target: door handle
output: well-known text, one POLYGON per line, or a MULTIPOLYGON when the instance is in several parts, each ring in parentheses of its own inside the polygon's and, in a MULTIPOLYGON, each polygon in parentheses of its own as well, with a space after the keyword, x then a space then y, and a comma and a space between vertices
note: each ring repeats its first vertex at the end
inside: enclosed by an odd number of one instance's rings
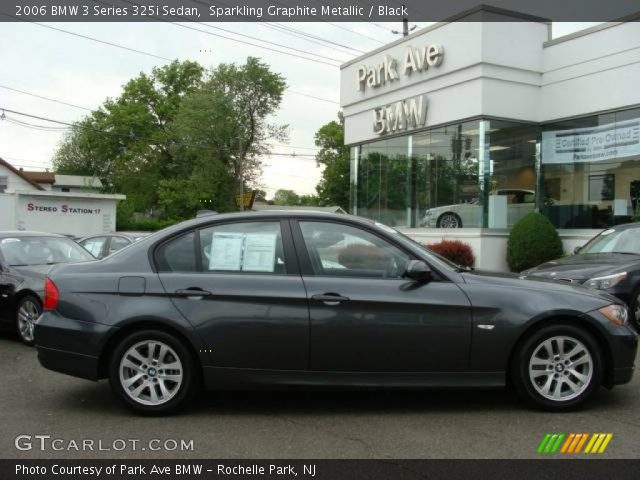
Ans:
POLYGON ((196 287, 192 287, 185 289, 179 289, 174 292, 178 296, 196 300, 197 299, 201 299, 204 297, 211 296, 212 292, 204 290, 200 288, 196 287))
POLYGON ((320 301, 327 305, 332 306, 338 305, 343 302, 346 302, 350 300, 349 298, 335 293, 327 293, 314 295, 311 298, 316 301, 320 301))

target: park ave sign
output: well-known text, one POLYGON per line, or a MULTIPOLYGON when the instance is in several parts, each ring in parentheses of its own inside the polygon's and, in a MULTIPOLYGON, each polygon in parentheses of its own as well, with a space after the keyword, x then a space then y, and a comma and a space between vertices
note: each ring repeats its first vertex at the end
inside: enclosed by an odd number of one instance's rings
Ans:
MULTIPOLYGON (((399 79, 399 76, 396 59, 386 55, 383 61, 374 66, 370 66, 362 65, 357 68, 357 87, 358 91, 365 91, 366 88, 376 88, 399 79)), ((442 46, 438 45, 429 45, 419 49, 415 49, 409 45, 405 52, 402 71, 403 75, 410 75, 415 72, 421 72, 426 71, 431 67, 437 67, 441 65, 444 57, 444 50, 442 46)))
MULTIPOLYGON (((386 54, 381 62, 374 66, 361 65, 357 69, 357 90, 364 92, 368 89, 375 89, 383 85, 392 83, 400 78, 400 73, 405 76, 409 76, 415 73, 427 71, 431 68, 441 66, 444 56, 444 50, 441 45, 433 44, 418 48, 414 48, 410 46, 406 48, 401 69, 399 69, 396 59, 386 54)), ((380 135, 398 132, 424 126, 426 122, 427 106, 427 100, 423 94, 415 97, 379 107, 373 110, 373 129, 375 134, 380 135)))

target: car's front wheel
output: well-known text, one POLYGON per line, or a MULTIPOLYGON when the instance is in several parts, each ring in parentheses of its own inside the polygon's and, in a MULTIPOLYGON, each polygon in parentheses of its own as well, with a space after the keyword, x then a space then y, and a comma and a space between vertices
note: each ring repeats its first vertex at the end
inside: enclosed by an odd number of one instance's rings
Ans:
POLYGON ((592 396, 601 384, 603 373, 603 362, 601 350, 592 335, 582 329, 570 324, 557 324, 542 328, 531 335, 524 341, 514 356, 512 367, 513 382, 519 394, 527 400, 540 407, 551 410, 566 410, 580 406, 592 396))
POLYGON ((456 213, 448 212, 443 214, 438 218, 437 223, 437 228, 462 228, 462 222, 460 218, 456 213))
POLYGON ((199 372, 193 356, 184 343, 168 333, 158 330, 145 330, 132 333, 119 342, 112 354, 109 369, 109 377, 112 390, 124 404, 138 412, 153 415, 171 413, 185 406, 192 398, 197 390, 199 382, 199 372))
POLYGON ((19 300, 16 312, 16 329, 19 336, 23 343, 30 346, 34 344, 34 328, 35 322, 39 317, 42 312, 42 308, 39 299, 32 295, 27 295, 19 300))

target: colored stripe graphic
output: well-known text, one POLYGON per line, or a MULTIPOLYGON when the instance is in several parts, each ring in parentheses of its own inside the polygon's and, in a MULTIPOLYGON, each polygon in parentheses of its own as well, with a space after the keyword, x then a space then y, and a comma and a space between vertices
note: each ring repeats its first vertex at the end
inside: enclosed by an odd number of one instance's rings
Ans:
POLYGON ((545 435, 545 436, 539 445, 537 451, 538 453, 551 454, 556 453, 562 442, 565 436, 565 433, 550 433, 545 435))
POLYGON ((542 454, 553 454, 557 453, 566 454, 578 454, 582 452, 589 454, 599 454, 604 453, 608 445, 613 437, 613 433, 571 433, 567 434, 563 433, 547 433, 538 446, 537 453, 542 454))
POLYGON ((611 440, 614 434, 608 433, 594 433, 587 446, 584 453, 589 453, 594 454, 599 453, 603 453, 611 440))

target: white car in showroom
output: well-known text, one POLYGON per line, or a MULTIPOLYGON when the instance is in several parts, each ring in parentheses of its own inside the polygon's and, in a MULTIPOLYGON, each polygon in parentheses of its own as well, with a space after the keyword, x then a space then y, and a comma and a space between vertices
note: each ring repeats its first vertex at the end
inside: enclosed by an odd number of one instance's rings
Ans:
MULTIPOLYGON (((419 225, 425 227, 447 228, 482 227, 482 207, 477 198, 469 202, 437 207, 426 210, 425 215, 419 225)), ((519 189, 498 189, 494 194, 507 196, 507 224, 512 225, 525 215, 533 211, 535 206, 535 192, 531 190, 519 189)))

